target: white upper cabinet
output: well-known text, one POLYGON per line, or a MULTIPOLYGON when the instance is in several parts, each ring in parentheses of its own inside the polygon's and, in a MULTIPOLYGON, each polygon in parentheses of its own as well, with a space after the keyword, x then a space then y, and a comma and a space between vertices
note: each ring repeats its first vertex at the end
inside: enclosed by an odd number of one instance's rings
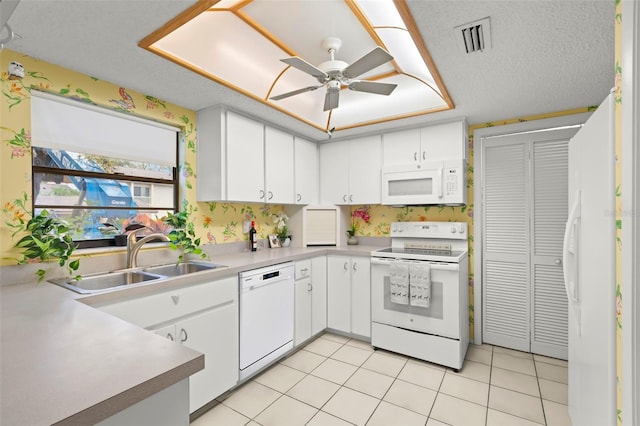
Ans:
MULTIPOLYGON (((264 139, 264 125, 248 118, 229 111, 226 114, 226 148, 227 152, 226 165, 226 200, 233 201, 259 202, 264 200, 265 194, 264 190, 265 162, 264 139)), ((204 170, 199 168, 198 175, 204 170)))
POLYGON ((318 203, 319 181, 318 148, 316 143, 296 137, 294 139, 294 152, 295 156, 294 167, 294 194, 294 203, 303 205, 314 204, 318 203))
POLYGON ((347 141, 340 142, 321 144, 319 148, 320 158, 320 199, 321 203, 332 204, 348 204, 348 198, 349 186, 348 181, 349 153, 347 141))
POLYGON ((402 130, 383 134, 383 149, 384 167, 395 166, 405 166, 414 165, 419 169, 423 163, 437 160, 462 159, 467 160, 467 149, 468 141, 466 120, 462 119, 449 122, 431 125, 426 127, 402 130))
POLYGON ((377 136, 370 136, 320 145, 320 198, 322 203, 337 204, 379 204, 381 200, 381 168, 382 164, 381 137, 377 136))
POLYGON ((381 137, 379 136, 371 136, 354 139, 349 141, 349 204, 380 204, 381 200, 381 170, 382 164, 381 137))
POLYGON ((288 204, 293 204, 294 200, 294 137, 290 134, 267 126, 265 129, 265 169, 264 190, 267 203, 288 204))
POLYGON ((197 152, 197 201, 265 202, 283 204, 294 204, 294 145, 293 136, 247 117, 218 107, 201 110, 197 114, 198 133, 197 152))

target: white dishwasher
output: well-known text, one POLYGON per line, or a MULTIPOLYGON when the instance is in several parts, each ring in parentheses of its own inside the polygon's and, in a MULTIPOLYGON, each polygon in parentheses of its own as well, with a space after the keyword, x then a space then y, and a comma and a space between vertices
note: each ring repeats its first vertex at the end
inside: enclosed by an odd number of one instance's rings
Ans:
POLYGON ((240 289, 240 380, 247 378, 275 360, 293 348, 294 322, 294 265, 292 261, 267 267, 239 273, 240 289))

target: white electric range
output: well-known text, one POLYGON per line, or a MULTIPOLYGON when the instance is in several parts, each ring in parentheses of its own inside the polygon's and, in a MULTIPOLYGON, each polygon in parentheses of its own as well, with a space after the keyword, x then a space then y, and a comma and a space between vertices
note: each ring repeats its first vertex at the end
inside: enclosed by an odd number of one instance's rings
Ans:
POLYGON ((463 222, 394 222, 391 226, 391 247, 371 252, 372 346, 392 351, 453 368, 457 370, 461 368, 469 344, 468 298, 468 233, 467 224, 463 222))

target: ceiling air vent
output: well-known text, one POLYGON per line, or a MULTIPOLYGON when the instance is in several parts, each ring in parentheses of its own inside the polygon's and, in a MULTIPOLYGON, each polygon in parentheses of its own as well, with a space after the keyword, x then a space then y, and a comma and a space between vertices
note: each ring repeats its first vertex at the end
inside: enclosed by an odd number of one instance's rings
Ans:
POLYGON ((470 23, 458 26, 454 28, 459 45, 463 52, 470 54, 476 52, 482 52, 491 48, 490 18, 486 16, 486 18, 470 23))

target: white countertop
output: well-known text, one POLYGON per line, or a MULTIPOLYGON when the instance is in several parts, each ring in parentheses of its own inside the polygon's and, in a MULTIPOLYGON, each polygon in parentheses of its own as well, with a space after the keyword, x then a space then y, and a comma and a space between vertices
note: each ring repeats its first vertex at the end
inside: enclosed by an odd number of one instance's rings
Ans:
POLYGON ((326 254, 339 254, 367 256, 380 246, 359 246, 343 247, 293 248, 269 249, 218 256, 213 261, 227 267, 148 284, 138 284, 105 293, 83 296, 50 283, 9 285, 0 287, 1 316, 0 355, 0 423, 4 426, 66 424, 93 424, 106 418, 201 370, 204 366, 204 355, 174 343, 146 330, 113 317, 90 306, 179 286, 188 285, 206 279, 215 280, 244 271, 287 261, 294 261, 326 254))

